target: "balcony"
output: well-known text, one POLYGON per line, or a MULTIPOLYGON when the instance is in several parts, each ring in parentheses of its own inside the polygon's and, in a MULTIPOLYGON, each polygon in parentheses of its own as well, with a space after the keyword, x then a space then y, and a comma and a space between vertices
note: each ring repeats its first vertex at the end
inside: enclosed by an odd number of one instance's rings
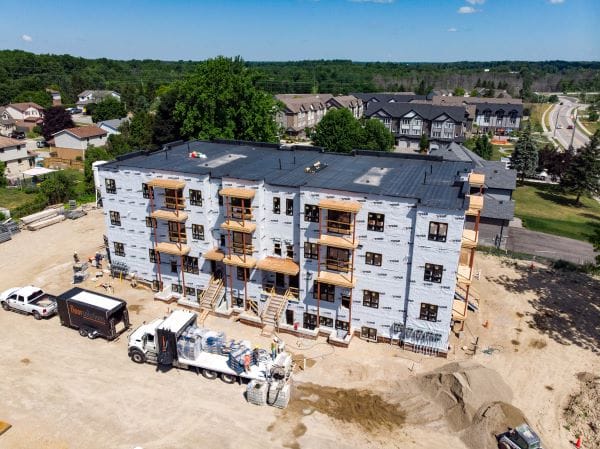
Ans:
POLYGON ((347 273, 351 271, 351 264, 349 260, 340 259, 332 258, 328 258, 323 261, 325 265, 327 270, 347 273))
POLYGON ((157 188, 172 189, 179 190, 184 188, 186 184, 185 182, 180 180, 166 179, 155 178, 146 183, 150 187, 154 188, 159 187, 157 188))
POLYGON ((232 252, 235 254, 247 255, 251 255, 254 251, 254 247, 250 244, 246 244, 235 242, 233 242, 231 246, 232 252))
POLYGON ((242 255, 238 255, 232 254, 234 255, 226 255, 222 260, 226 265, 230 265, 243 268, 254 268, 257 262, 255 258, 247 256, 242 255))
POLYGON ((464 285, 470 285, 472 281, 472 272, 471 268, 467 265, 461 264, 459 263, 457 271, 457 282, 458 282, 464 285))
POLYGON ((224 259, 224 253, 220 250, 218 248, 214 248, 209 250, 202 254, 202 258, 203 256, 205 260, 217 261, 219 262, 224 259))
POLYGON ((269 256, 268 256, 258 262, 256 267, 264 271, 279 273, 290 276, 296 276, 299 272, 299 265, 291 259, 287 259, 269 256))
POLYGON ((172 255, 181 256, 189 254, 190 250, 190 247, 184 244, 174 243, 161 242, 156 244, 155 249, 158 252, 172 255))
POLYGON ((186 221, 188 217, 187 213, 183 212, 179 212, 170 210, 159 209, 151 213, 151 217, 155 219, 161 220, 170 221, 181 223, 186 221))
POLYGON ((362 207, 360 203, 353 201, 345 201, 329 199, 324 199, 319 202, 318 206, 322 209, 333 210, 343 212, 348 212, 355 213, 359 212, 362 207))
POLYGON ((352 250, 356 249, 358 246, 358 241, 353 241, 349 238, 327 235, 322 235, 316 242, 317 244, 326 246, 352 250))
POLYGON ((466 212, 467 215, 479 215, 479 214, 483 207, 484 198, 480 195, 465 195, 468 200, 468 209, 466 212))
POLYGON ((473 248, 477 246, 478 240, 478 236, 476 231, 472 230, 464 229, 463 232, 461 241, 461 245, 466 248, 473 248))
POLYGON ((221 196, 237 198, 248 200, 251 200, 255 195, 255 190, 248 188, 238 188, 230 187, 228 188, 223 188, 218 192, 221 196))
POLYGON ((247 220, 253 220, 252 207, 230 206, 228 213, 229 213, 231 219, 244 221, 247 220))
POLYGON ((227 220, 220 225, 221 229, 249 234, 256 230, 256 225, 257 224, 243 221, 227 220))
MULTIPOLYGON (((165 208, 170 209, 177 210, 181 210, 185 208, 185 199, 182 192, 176 194, 172 193, 166 193, 164 200, 165 204, 165 208)), ((166 192, 171 191, 168 188, 166 192)))
POLYGON ((317 280, 321 283, 332 284, 340 287, 349 288, 354 288, 356 283, 355 279, 351 279, 351 276, 347 274, 335 273, 321 271, 318 276, 317 280))
POLYGON ((476 187, 480 187, 484 185, 485 181, 485 175, 483 174, 474 173, 470 173, 468 177, 468 181, 471 186, 476 187))

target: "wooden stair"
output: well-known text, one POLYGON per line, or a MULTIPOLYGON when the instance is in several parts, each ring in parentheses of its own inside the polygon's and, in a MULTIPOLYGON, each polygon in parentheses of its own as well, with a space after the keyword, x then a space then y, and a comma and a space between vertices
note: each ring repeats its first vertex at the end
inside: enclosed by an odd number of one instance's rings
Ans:
POLYGON ((201 309, 210 311, 214 310, 216 306, 218 301, 222 298, 224 291, 224 287, 222 279, 218 279, 211 277, 209 284, 207 288, 202 295, 199 301, 200 307, 201 309))
POLYGON ((289 297, 287 292, 283 295, 276 293, 274 288, 270 289, 270 294, 266 304, 262 312, 261 317, 264 326, 269 326, 276 327, 282 312, 287 305, 289 297))
POLYGON ((198 321, 198 324, 203 325, 210 312, 208 309, 201 309, 201 311, 197 321, 198 321))

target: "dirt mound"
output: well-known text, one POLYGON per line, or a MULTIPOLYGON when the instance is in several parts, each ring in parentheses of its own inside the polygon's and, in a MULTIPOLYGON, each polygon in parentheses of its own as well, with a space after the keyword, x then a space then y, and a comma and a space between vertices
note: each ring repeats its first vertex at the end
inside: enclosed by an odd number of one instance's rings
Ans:
POLYGON ((459 432, 464 442, 473 449, 497 449, 496 435, 526 421, 522 412, 510 404, 512 397, 512 391, 496 371, 472 362, 459 362, 446 365, 434 371, 419 376, 416 380, 422 392, 431 398, 436 405, 440 408, 451 430, 459 432))
POLYGON ((577 376, 580 383, 580 391, 572 395, 569 399, 564 411, 564 418, 567 424, 567 428, 572 432, 574 439, 581 436, 586 447, 593 448, 600 448, 600 409, 597 404, 600 404, 600 377, 589 373, 579 373, 577 376))

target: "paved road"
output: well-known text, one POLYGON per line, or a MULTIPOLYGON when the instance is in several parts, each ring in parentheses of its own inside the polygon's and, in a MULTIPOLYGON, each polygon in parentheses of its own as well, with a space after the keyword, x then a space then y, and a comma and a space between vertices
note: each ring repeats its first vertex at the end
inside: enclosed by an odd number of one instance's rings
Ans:
POLYGON ((561 259, 580 264, 587 262, 593 262, 595 258, 593 247, 590 243, 572 239, 528 230, 521 228, 510 227, 507 242, 507 249, 512 251, 535 255, 552 259, 561 259))
POLYGON ((549 135, 555 137, 564 148, 569 148, 572 139, 574 148, 578 148, 584 146, 589 140, 588 136, 578 129, 574 121, 575 108, 583 106, 577 103, 577 98, 565 96, 559 96, 560 102, 555 105, 549 112, 549 120, 550 124, 549 135), (572 125, 574 129, 567 129, 568 125, 572 125))

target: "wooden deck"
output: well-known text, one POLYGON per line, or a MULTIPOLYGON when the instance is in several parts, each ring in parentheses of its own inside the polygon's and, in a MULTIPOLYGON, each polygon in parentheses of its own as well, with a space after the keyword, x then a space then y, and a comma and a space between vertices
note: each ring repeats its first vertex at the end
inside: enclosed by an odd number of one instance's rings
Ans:
POLYGON ((334 273, 325 271, 321 271, 318 276, 317 280, 322 283, 325 283, 347 288, 354 288, 356 281, 355 279, 351 281, 349 274, 334 273))
POLYGON ((185 181, 178 180, 172 179, 166 179, 156 178, 151 180, 146 183, 149 187, 155 187, 169 189, 183 189, 186 185, 185 181))
POLYGON ((165 242, 161 242, 157 244, 155 248, 157 252, 163 253, 180 256, 189 254, 190 250, 189 246, 182 244, 171 243, 165 242))
POLYGON ((186 221, 188 217, 188 213, 180 211, 178 213, 175 211, 162 209, 158 209, 151 213, 151 217, 157 219, 177 222, 181 223, 186 221))
POLYGON ((257 262, 256 267, 261 270, 285 274, 287 275, 294 276, 298 274, 300 269, 298 264, 297 264, 291 259, 280 258, 276 257, 269 256, 257 262))
POLYGON ((319 201, 318 208, 325 209, 346 212, 356 213, 360 210, 362 206, 360 203, 353 201, 345 201, 329 199, 324 199, 319 201))
POLYGON ((318 245, 330 246, 345 249, 355 250, 358 246, 358 240, 353 241, 349 238, 327 235, 322 235, 317 241, 318 245))

